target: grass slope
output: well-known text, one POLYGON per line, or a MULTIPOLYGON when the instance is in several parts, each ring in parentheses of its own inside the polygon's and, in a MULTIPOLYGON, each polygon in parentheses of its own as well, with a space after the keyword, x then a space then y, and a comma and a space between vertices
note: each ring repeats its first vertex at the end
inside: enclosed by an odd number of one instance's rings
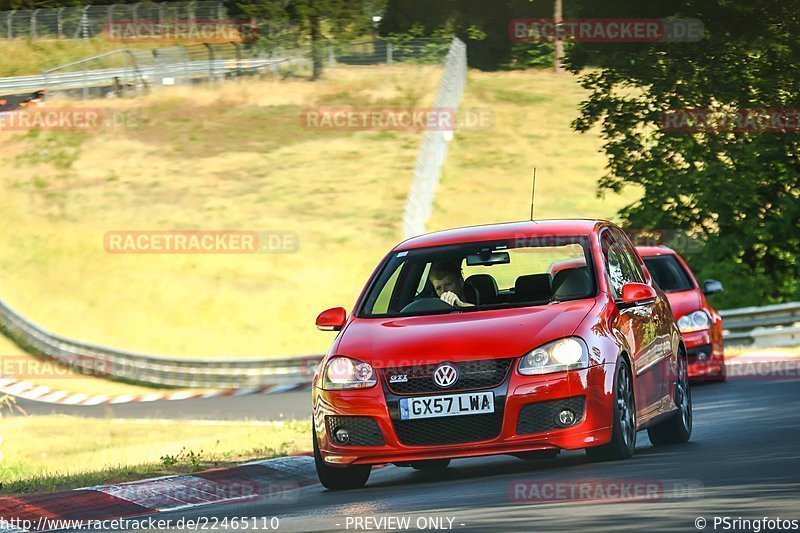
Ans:
MULTIPOLYGON (((289 355, 326 352, 333 336, 317 332, 312 323, 319 310, 336 305, 351 306, 371 269, 401 236, 401 215, 421 135, 413 132, 308 131, 300 126, 299 113, 309 106, 364 106, 381 107, 427 105, 441 72, 435 67, 397 66, 390 68, 342 68, 329 71, 328 80, 314 84, 303 80, 249 81, 216 87, 170 89, 139 100, 91 103, 128 116, 122 126, 95 133, 76 132, 0 133, 4 148, 0 171, 0 297, 47 328, 72 337, 143 352, 192 357, 289 355), (103 235, 111 229, 265 229, 296 233, 300 244, 298 253, 241 255, 110 255, 103 250, 103 235)), ((597 134, 580 135, 568 130, 582 92, 573 77, 531 71, 506 73, 471 72, 464 104, 495 114, 493 128, 458 132, 452 142, 430 229, 528 218, 530 166, 538 165, 537 216, 611 216, 636 193, 597 200, 594 186, 604 167, 597 134)))

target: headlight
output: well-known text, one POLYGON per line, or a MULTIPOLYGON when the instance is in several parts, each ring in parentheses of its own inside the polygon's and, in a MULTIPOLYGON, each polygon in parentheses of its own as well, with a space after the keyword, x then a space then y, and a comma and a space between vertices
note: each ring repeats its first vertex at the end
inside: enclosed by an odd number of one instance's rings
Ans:
POLYGON ((681 317, 677 322, 677 324, 681 333, 685 333, 699 331, 709 329, 711 325, 710 317, 706 311, 702 310, 698 310, 681 317))
POLYGON ((332 358, 328 361, 324 371, 323 390, 361 389, 371 387, 377 384, 377 378, 372 366, 366 363, 342 356, 337 356, 332 358))
POLYGON ((583 340, 577 337, 569 337, 546 344, 535 349, 523 356, 519 363, 518 370, 522 375, 533 375, 586 368, 588 364, 588 350, 583 340))

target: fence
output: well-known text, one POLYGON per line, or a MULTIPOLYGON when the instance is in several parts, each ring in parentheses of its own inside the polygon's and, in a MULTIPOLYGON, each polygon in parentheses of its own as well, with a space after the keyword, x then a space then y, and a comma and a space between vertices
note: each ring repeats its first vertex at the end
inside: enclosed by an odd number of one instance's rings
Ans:
MULTIPOLYGON (((135 49, 123 49, 90 57, 43 71, 41 76, 32 76, 25 80, 17 80, 40 85, 49 92, 56 90, 65 91, 79 89, 83 98, 100 96, 110 90, 120 95, 139 92, 150 87, 191 82, 200 79, 212 80, 262 71, 269 69, 274 71, 288 59, 261 57, 239 43, 182 45, 147 50, 135 49)), ((10 80, 0 78, 0 90, 10 80)))
MULTIPOLYGON (((428 128, 423 135, 403 215, 403 227, 404 237, 408 238, 424 233, 426 225, 431 213, 436 189, 447 153, 449 142, 452 138, 454 132, 428 128)), ((444 69, 432 108, 445 109, 455 114, 460 104, 466 83, 467 67, 466 45, 457 38, 454 38, 444 62, 444 69)))
MULTIPOLYGON (((41 74, 0 78, 0 95, 10 95, 45 90, 50 94, 54 91, 72 93, 83 98, 103 96, 113 92, 121 94, 137 93, 146 88, 205 80, 215 80, 249 74, 271 73, 277 74, 284 70, 291 70, 298 73, 311 70, 311 55, 308 47, 279 46, 279 42, 261 46, 245 43, 228 42, 185 44, 149 49, 125 48, 85 58, 45 70, 41 74)), ((390 64, 403 62, 438 63, 447 55, 448 47, 446 41, 431 39, 420 39, 399 43, 380 39, 360 42, 328 41, 326 57, 327 68, 332 68, 339 64, 361 65, 390 64)))
POLYGON ((49 9, 19 10, 0 12, 0 38, 27 38, 31 39, 52 38, 86 39, 100 35, 108 25, 117 22, 134 22, 144 20, 163 22, 168 21, 207 20, 223 20, 227 17, 223 3, 215 1, 198 1, 196 2, 173 2, 97 5, 89 5, 81 7, 65 7, 49 9))

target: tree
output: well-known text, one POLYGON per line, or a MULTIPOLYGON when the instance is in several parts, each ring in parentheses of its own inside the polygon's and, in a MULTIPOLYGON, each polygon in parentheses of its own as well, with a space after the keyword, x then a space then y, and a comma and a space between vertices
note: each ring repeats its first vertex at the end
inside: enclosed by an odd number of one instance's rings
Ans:
POLYGON ((702 42, 666 43, 580 43, 571 48, 567 61, 572 72, 582 72, 582 83, 590 92, 572 126, 582 133, 599 124, 608 161, 608 173, 600 180, 600 189, 617 191, 629 184, 642 186, 643 197, 620 213, 631 228, 675 229, 697 236, 703 246, 703 252, 689 257, 701 277, 719 277, 728 287, 716 303, 721 306, 757 305, 800 298, 800 128, 796 125, 779 131, 749 131, 727 125, 703 131, 673 131, 663 119, 677 109, 713 109, 733 118, 757 109, 799 109, 800 101, 800 41, 800 3, 796 0, 777 2, 751 2, 744 0, 670 0, 649 4, 625 0, 612 0, 600 3, 581 2, 581 17, 666 17, 697 17, 706 27, 702 42))

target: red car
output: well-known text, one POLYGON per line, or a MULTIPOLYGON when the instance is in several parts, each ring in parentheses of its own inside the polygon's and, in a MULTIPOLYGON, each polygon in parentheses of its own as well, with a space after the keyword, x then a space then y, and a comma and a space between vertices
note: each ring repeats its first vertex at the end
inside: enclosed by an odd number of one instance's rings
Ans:
POLYGON ((556 220, 500 224, 449 230, 412 238, 396 246, 375 269, 350 315, 341 306, 321 312, 316 322, 319 329, 340 331, 313 378, 314 453, 319 480, 328 489, 358 488, 366 484, 372 465, 390 463, 422 469, 446 468, 451 459, 504 453, 526 458, 558 455, 561 450, 585 449, 590 458, 600 460, 628 458, 634 453, 637 430, 647 429, 653 445, 688 441, 692 427, 692 407, 687 372, 686 349, 664 293, 655 286, 626 234, 608 221, 556 220), (551 266, 560 265, 551 278, 551 266))
POLYGON ((701 288, 683 258, 673 250, 664 246, 639 246, 637 250, 658 286, 665 291, 686 346, 689 362, 688 372, 691 380, 713 380, 724 381, 726 377, 722 332, 723 328, 721 315, 707 302, 706 296, 723 290, 722 284, 715 280, 705 280, 701 288))

